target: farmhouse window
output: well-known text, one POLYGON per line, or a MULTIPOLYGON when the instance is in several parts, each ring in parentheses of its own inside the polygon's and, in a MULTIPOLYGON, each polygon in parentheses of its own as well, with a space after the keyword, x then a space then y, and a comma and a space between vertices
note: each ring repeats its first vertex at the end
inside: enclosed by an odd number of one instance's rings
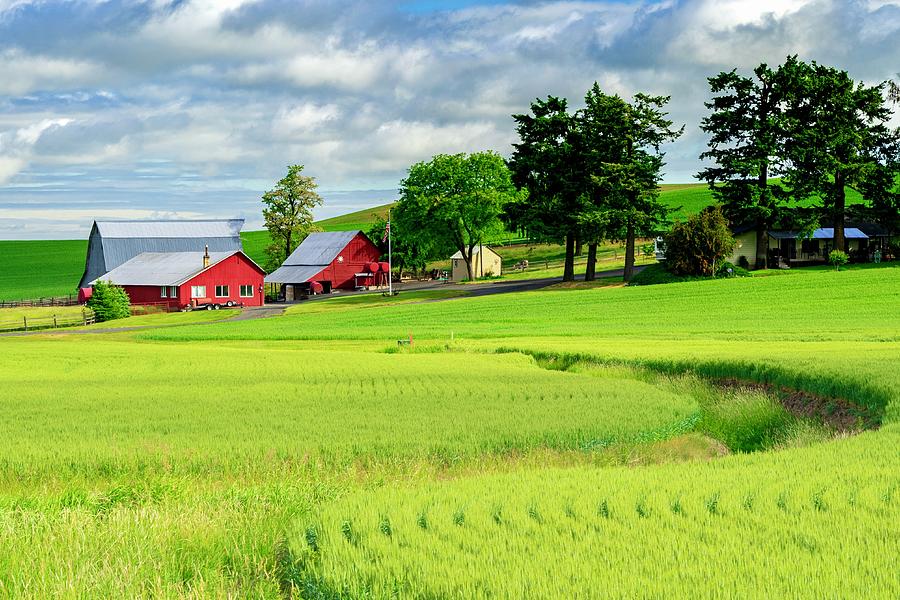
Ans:
POLYGON ((191 298, 206 298, 206 286, 191 286, 191 298))
POLYGON ((167 298, 168 287, 163 285, 160 289, 160 297, 163 298, 167 298))
POLYGON ((177 298, 178 296, 178 289, 175 285, 170 288, 169 296, 172 298, 177 298))
POLYGON ((240 297, 245 298, 249 298, 253 297, 253 285, 240 285, 240 297))
POLYGON ((225 285, 217 285, 215 291, 216 297, 229 297, 229 286, 225 285))

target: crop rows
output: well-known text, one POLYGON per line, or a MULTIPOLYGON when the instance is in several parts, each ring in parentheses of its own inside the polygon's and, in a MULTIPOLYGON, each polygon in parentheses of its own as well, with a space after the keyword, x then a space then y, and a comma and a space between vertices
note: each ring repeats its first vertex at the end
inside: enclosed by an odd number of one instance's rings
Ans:
POLYGON ((341 592, 348 597, 464 597, 520 598, 535 597, 896 597, 900 590, 894 565, 900 549, 900 484, 896 461, 900 430, 880 433, 887 445, 872 435, 799 450, 731 458, 712 463, 640 468, 546 470, 485 477, 443 484, 359 493, 322 508, 316 515, 298 522, 292 540, 297 573, 293 584, 309 593, 341 592), (860 452, 867 457, 864 465, 856 461, 860 452))

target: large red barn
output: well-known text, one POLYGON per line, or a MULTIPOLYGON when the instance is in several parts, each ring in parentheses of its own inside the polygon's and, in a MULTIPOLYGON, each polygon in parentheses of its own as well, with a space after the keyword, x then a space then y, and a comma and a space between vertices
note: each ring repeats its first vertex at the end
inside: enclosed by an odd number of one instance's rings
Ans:
POLYGON ((240 250, 220 252, 143 252, 91 282, 91 286, 98 281, 109 281, 124 288, 130 297, 132 304, 146 304, 165 305, 174 310, 198 304, 226 306, 236 305, 259 306, 263 304, 263 283, 265 271, 240 250))
POLYGON ((290 286, 292 292, 294 288, 307 291, 313 282, 320 283, 326 292, 332 289, 353 289, 359 286, 368 286, 375 283, 376 274, 372 272, 371 265, 379 260, 381 253, 377 246, 360 230, 336 232, 321 232, 311 233, 284 262, 282 266, 265 278, 266 282, 290 286))

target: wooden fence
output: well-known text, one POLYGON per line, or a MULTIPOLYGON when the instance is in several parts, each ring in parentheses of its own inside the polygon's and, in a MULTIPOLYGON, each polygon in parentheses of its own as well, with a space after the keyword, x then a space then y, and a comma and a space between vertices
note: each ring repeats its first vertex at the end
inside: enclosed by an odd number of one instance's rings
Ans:
POLYGON ((0 308, 36 307, 72 306, 79 304, 77 295, 70 294, 66 296, 56 297, 50 297, 27 300, 13 300, 15 301, 0 300, 0 308))
POLYGON ((96 316, 92 310, 83 307, 81 314, 75 313, 37 317, 22 316, 9 320, 0 314, 0 332, 34 331, 88 325, 96 322, 96 316))

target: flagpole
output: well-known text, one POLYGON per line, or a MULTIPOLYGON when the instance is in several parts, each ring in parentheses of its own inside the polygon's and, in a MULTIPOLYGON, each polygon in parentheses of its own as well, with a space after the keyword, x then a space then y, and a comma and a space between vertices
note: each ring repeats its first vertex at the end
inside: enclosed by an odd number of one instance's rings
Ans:
POLYGON ((393 295, 392 282, 392 256, 391 251, 392 247, 391 242, 390 212, 390 211, 389 209, 387 226, 388 232, 388 245, 389 269, 388 273, 389 283, 389 295, 392 296, 393 295))

